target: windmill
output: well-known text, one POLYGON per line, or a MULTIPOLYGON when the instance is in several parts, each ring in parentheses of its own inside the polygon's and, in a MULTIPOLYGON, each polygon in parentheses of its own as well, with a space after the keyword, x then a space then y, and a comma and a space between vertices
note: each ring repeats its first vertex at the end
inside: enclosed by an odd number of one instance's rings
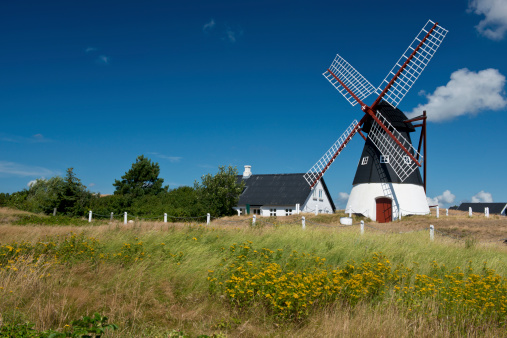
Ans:
POLYGON ((337 53, 331 65, 323 74, 326 78, 345 98, 352 106, 359 105, 364 115, 359 122, 354 120, 341 136, 312 168, 304 176, 312 190, 317 183, 355 134, 359 133, 365 141, 365 144, 345 211, 361 214, 379 222, 386 222, 403 215, 412 214, 428 214, 429 209, 426 197, 426 163, 420 153, 422 142, 426 143, 426 114, 410 120, 397 107, 430 61, 447 34, 447 30, 429 20, 399 59, 377 89, 337 53), (422 127, 418 149, 413 146, 409 135, 416 127, 422 127), (364 100, 373 93, 379 95, 371 105, 367 105, 364 100), (424 183, 421 177, 419 169, 424 163, 424 183), (412 125, 416 121, 423 121, 418 125, 412 125))

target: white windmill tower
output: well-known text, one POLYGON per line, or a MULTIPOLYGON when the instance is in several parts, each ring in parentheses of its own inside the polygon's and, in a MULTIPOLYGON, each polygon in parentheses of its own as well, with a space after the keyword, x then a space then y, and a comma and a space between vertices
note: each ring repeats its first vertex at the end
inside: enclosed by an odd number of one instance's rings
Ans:
POLYGON ((426 185, 426 170, 424 170, 424 183, 418 170, 425 162, 420 154, 422 141, 425 143, 426 121, 425 112, 422 116, 409 120, 397 107, 429 62, 448 32, 436 23, 428 21, 377 89, 372 86, 364 77, 338 54, 328 70, 323 74, 328 80, 345 98, 353 106, 358 103, 365 114, 360 121, 354 120, 341 136, 324 155, 304 176, 312 189, 354 135, 358 132, 366 142, 360 159, 347 205, 346 210, 363 215, 379 222, 387 222, 402 215, 430 213, 425 192, 426 185), (412 145, 409 133, 414 131, 416 127, 423 127, 417 151, 412 145), (362 101, 373 93, 379 94, 376 100, 369 106, 362 101), (416 121, 424 121, 418 125, 412 125, 416 121))

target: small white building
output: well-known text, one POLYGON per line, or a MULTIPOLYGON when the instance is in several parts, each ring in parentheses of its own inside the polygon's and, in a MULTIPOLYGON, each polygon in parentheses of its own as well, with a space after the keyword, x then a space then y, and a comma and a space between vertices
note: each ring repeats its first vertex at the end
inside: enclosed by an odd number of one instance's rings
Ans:
POLYGON ((312 190, 304 178, 304 173, 296 174, 271 174, 253 175, 251 171, 251 166, 246 165, 242 176, 238 176, 238 181, 245 181, 245 187, 239 198, 238 204, 235 210, 240 210, 241 214, 248 213, 263 216, 286 216, 301 213, 315 213, 316 208, 321 213, 335 213, 335 206, 323 178, 312 190))

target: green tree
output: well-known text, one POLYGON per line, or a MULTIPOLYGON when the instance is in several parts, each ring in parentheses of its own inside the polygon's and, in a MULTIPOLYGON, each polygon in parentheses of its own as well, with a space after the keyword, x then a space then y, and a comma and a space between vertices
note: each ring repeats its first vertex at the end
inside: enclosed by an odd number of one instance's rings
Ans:
POLYGON ((63 196, 64 187, 65 183, 62 177, 56 176, 49 179, 38 179, 30 185, 27 192, 25 206, 18 205, 18 208, 27 210, 33 212, 43 212, 47 214, 51 213, 55 207, 60 211, 59 207, 63 196))
POLYGON ((158 163, 154 163, 149 159, 144 157, 144 155, 140 155, 132 165, 131 169, 126 172, 121 178, 123 180, 116 180, 113 184, 116 188, 114 195, 130 195, 133 199, 147 195, 155 195, 168 190, 168 186, 163 187, 163 179, 158 177, 160 170, 158 163))
POLYGON ((68 168, 66 175, 64 179, 63 189, 61 193, 61 197, 58 209, 68 215, 78 216, 82 216, 86 211, 86 207, 92 197, 92 195, 82 183, 80 179, 76 177, 73 171, 73 168, 68 168))
POLYGON ((196 181, 194 185, 197 195, 199 203, 204 210, 208 210, 209 213, 216 217, 229 215, 233 215, 235 210, 231 209, 236 206, 240 195, 244 188, 244 182, 238 179, 238 173, 236 167, 231 167, 219 166, 219 170, 217 174, 214 175, 208 174, 201 177, 201 183, 196 181))
POLYGON ((56 207, 58 212, 71 216, 81 216, 86 212, 86 208, 93 196, 75 175, 72 168, 68 168, 65 178, 58 176, 47 179, 38 179, 30 185, 28 189, 12 194, 9 200, 9 205, 25 210, 35 212, 43 212, 50 215, 56 207))
POLYGON ((0 205, 1 207, 6 206, 8 205, 9 201, 9 193, 0 193, 0 205))

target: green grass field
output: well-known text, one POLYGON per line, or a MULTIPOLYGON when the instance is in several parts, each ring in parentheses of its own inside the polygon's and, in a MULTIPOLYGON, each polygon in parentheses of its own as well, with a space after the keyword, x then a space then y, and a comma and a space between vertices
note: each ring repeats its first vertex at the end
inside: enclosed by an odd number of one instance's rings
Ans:
MULTIPOLYGON (((2 208, 0 216, 0 319, 4 326, 31 322, 38 331, 52 329, 62 332, 73 320, 96 312, 108 317, 119 329, 106 332, 105 337, 241 336, 252 337, 279 336, 432 336, 477 336, 496 337, 507 336, 507 246, 498 241, 485 241, 469 236, 459 241, 437 234, 434 242, 430 241, 428 231, 406 233, 384 232, 369 228, 360 236, 359 227, 340 227, 335 215, 320 215, 303 230, 297 220, 285 224, 283 218, 260 222, 253 228, 245 218, 240 222, 234 222, 235 218, 214 221, 210 226, 145 222, 130 224, 95 222, 90 225, 46 224, 31 225, 15 211, 2 208)), ((459 219, 452 227, 472 228, 474 219, 459 219)), ((434 220, 421 218, 414 223, 421 229, 434 220)), ((392 226, 403 228, 415 220, 407 219, 392 226)), ((506 221, 495 218, 495 222, 504 228, 506 221)), ((489 225, 481 219, 482 228, 489 225)))

